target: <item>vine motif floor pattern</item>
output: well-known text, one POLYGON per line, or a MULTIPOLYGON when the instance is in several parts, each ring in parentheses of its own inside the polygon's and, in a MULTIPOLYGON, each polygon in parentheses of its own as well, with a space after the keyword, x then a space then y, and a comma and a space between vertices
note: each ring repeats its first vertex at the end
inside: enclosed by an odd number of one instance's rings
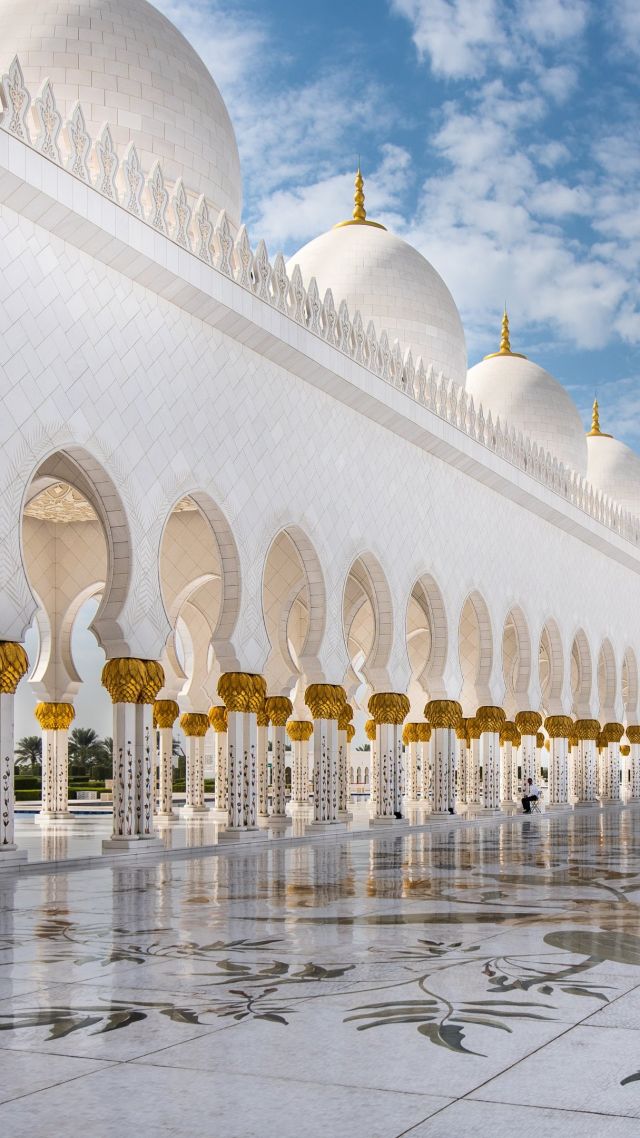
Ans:
POLYGON ((0 882, 0 1120, 13 1135, 50 1133, 69 1093, 94 1114, 97 1138, 121 1132, 126 1087, 144 1086, 155 1135, 192 1133, 191 1109, 204 1110, 209 1133, 235 1138, 294 1136, 298 1111, 306 1111, 307 1135, 326 1134, 326 1110, 342 1110, 345 1132, 365 1138, 468 1133, 509 1134, 514 1107, 524 1111, 518 1133, 588 1133, 599 1117, 602 1134, 636 1135, 640 1113, 640 812, 630 809, 458 830, 278 848, 145 866, 46 874, 0 882), (572 1051, 588 1053, 596 1071, 565 1062, 572 1051), (529 1071, 537 1093, 531 1102, 529 1071))

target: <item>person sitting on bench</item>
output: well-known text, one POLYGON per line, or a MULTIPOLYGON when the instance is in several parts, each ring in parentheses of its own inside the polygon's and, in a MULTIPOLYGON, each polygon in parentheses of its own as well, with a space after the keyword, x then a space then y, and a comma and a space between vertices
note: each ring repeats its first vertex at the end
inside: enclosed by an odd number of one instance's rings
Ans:
POLYGON ((522 799, 523 812, 527 814, 531 814, 531 804, 538 801, 540 797, 540 793, 539 789, 533 782, 532 778, 527 778, 527 794, 522 799))

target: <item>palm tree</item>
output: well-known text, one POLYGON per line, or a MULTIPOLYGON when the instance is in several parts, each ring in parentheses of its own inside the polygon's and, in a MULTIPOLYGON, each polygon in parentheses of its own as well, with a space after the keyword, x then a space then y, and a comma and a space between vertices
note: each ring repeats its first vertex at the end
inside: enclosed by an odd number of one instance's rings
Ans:
POLYGON ((17 743, 15 750, 15 760, 16 764, 21 764, 28 765, 32 768, 41 767, 42 749, 42 735, 32 735, 21 738, 17 743))
POLYGON ((94 729, 78 727, 70 731, 68 749, 70 760, 88 770, 104 757, 103 743, 94 729))

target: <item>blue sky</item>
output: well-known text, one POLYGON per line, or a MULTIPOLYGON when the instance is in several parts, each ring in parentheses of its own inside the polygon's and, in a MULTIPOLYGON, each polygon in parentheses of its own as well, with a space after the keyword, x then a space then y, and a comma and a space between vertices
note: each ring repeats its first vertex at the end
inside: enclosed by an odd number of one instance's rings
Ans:
POLYGON ((539 361, 570 388, 586 418, 596 387, 603 408, 603 426, 640 449, 640 400, 638 386, 640 216, 636 188, 640 167, 639 99, 640 3, 630 0, 361 0, 302 5, 289 0, 246 0, 242 4, 212 0, 155 0, 202 54, 226 100, 237 132, 244 173, 246 220, 253 243, 264 236, 271 252, 290 252, 349 213, 354 165, 359 153, 365 173, 368 211, 417 246, 440 271, 454 294, 466 327, 470 364, 495 347, 503 299, 510 308, 514 347, 539 361))

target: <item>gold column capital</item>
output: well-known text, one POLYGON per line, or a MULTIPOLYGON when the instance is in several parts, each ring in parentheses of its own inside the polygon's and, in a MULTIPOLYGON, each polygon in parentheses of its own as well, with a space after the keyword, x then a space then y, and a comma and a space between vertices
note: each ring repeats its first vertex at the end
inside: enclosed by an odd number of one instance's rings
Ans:
POLYGON ((621 745, 620 750, 621 755, 624 757, 628 757, 630 753, 630 746, 628 745, 621 745))
POLYGON ((428 742, 431 737, 431 728, 428 723, 420 721, 406 723, 403 730, 403 741, 405 744, 412 743, 421 743, 428 742))
POLYGON ((311 737, 313 733, 313 723, 309 721, 303 721, 289 720, 287 723, 287 732, 291 740, 297 742, 304 741, 308 741, 311 737))
POLYGON ((515 724, 521 735, 530 736, 536 735, 542 724, 542 717, 537 711, 529 710, 516 713, 515 720, 515 724))
POLYGON ((123 657, 109 659, 103 667, 101 681, 110 694, 113 703, 130 703, 153 704, 159 691, 164 684, 164 672, 162 667, 156 660, 148 660, 132 657, 123 657))
POLYGON ((220 676, 217 687, 218 694, 223 700, 228 711, 245 713, 249 712, 258 713, 262 708, 266 695, 266 682, 263 676, 256 674, 240 672, 228 672, 220 676))
POLYGON ((153 707, 153 727, 163 729, 172 728, 175 721, 179 715, 179 707, 176 701, 172 700, 155 700, 153 707))
POLYGON ((0 641, 0 694, 15 694, 19 682, 27 672, 29 665, 27 654, 23 646, 17 642, 7 641, 0 641))
POLYGON ((624 733, 624 728, 623 724, 616 722, 607 722, 602 729, 602 735, 607 743, 619 743, 624 733))
POLYGON ((462 709, 459 702, 452 700, 431 700, 426 705, 424 709, 425 718, 430 724, 432 728, 457 728, 462 718, 462 709))
POLYGON ((506 720, 502 725, 500 732, 500 743, 503 744, 508 742, 517 747, 520 745, 521 739, 520 733, 516 727, 515 722, 506 720))
POLYGON ((592 719, 579 719, 575 721, 573 729, 577 739, 582 741, 589 740, 597 741, 600 735, 600 724, 598 720, 592 719))
POLYGON ((207 714, 201 713, 183 713, 180 718, 180 725, 184 733, 188 737, 204 737, 210 726, 209 718, 207 714))
POLYGON ((410 702, 406 694, 390 692, 374 693, 368 701, 368 709, 377 725, 391 724, 396 725, 402 724, 410 710, 410 702))
POLYGON ((314 719, 333 719, 338 720, 343 706, 346 702, 346 694, 343 687, 339 685, 319 683, 308 686, 305 692, 305 703, 309 708, 314 719))
POLYGON ((293 706, 291 701, 288 697, 280 696, 272 696, 265 699, 265 709, 273 726, 280 727, 286 726, 287 721, 293 710, 293 706))
POLYGON ((263 728, 268 728, 270 724, 270 717, 266 705, 266 700, 263 700, 261 705, 256 713, 257 719, 257 726, 263 728))
POLYGON ((480 721, 475 717, 470 717, 466 720, 467 726, 467 732, 469 740, 479 739, 482 733, 482 727, 480 721))
POLYGON ((635 744, 640 743, 640 725, 628 725, 626 729, 626 734, 628 739, 630 743, 635 744))
POLYGON ((483 733, 490 732, 499 733, 506 719, 506 714, 502 708, 494 705, 483 705, 477 709, 475 719, 480 726, 483 733))
POLYGON ((67 730, 75 717, 75 709, 72 703, 58 702, 38 702, 34 712, 35 716, 43 730, 67 730))
POLYGON ((375 741, 376 737, 376 723, 374 719, 370 719, 365 722, 365 732, 368 740, 371 742, 375 741))
POLYGON ((353 708, 349 703, 345 703, 340 710, 338 721, 338 730, 347 732, 348 726, 353 718, 353 708))
POLYGON ((355 731, 356 731, 355 727, 353 723, 349 722, 346 727, 346 731, 347 737, 348 742, 351 743, 355 735, 355 731))
POLYGON ((574 723, 571 717, 562 715, 556 715, 545 718, 544 725, 546 731, 550 738, 565 738, 569 739, 572 735, 574 723))
POLYGON ((536 746, 539 750, 543 748, 545 743, 545 737, 543 732, 539 731, 536 735, 536 746))
POLYGON ((223 734, 227 732, 228 726, 227 710, 225 706, 213 706, 209 709, 208 716, 210 724, 214 731, 219 734, 223 734))

